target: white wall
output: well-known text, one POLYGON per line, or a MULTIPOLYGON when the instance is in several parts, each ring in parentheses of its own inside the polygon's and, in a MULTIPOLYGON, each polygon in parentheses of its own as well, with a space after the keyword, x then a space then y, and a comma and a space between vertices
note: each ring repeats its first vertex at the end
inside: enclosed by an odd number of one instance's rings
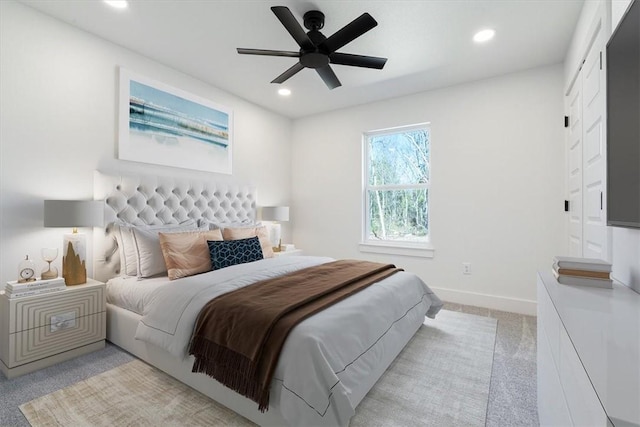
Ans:
POLYGON ((615 30, 622 17, 630 5, 632 0, 610 0, 611 16, 611 32, 613 33, 615 30))
MULTIPOLYGON (((67 230, 43 228, 43 199, 92 199, 93 170, 130 174, 152 174, 211 179, 231 179, 227 176, 116 160, 118 66, 123 66, 135 72, 232 108, 234 113, 233 179, 258 186, 258 203, 265 205, 290 203, 291 121, 137 54, 46 16, 27 7, 10 1, 0 1, 0 159, 1 173, 0 284, 16 279, 18 263, 27 253, 42 267, 40 248, 62 246, 62 234, 67 230)), ((282 231, 288 241, 288 226, 282 231)))
POLYGON ((536 270, 550 268, 552 257, 563 250, 563 160, 562 96, 563 68, 557 65, 337 111, 296 120, 293 127, 292 162, 294 243, 308 254, 390 261, 418 274, 446 300, 521 312, 535 313, 536 270), (435 259, 367 254, 358 252, 361 223, 361 155, 362 133, 371 130, 411 124, 431 121, 432 149, 432 184, 430 196, 432 241, 436 249, 435 259), (472 275, 462 275, 462 262, 471 262, 472 275))
MULTIPOLYGON (((589 45, 589 28, 597 16, 601 16, 606 23, 606 35, 614 31, 631 0, 589 0, 585 3, 574 33, 573 39, 565 59, 565 88, 569 87, 571 80, 576 73, 589 45)), ((640 292, 640 230, 636 230, 612 227, 612 258, 613 270, 612 275, 615 279, 640 292)))
POLYGON ((627 229, 623 228, 613 228, 613 270, 612 274, 615 279, 625 284, 640 293, 640 230, 627 229))
POLYGON ((575 28, 570 47, 565 58, 565 84, 564 88, 567 92, 570 84, 576 76, 584 58, 587 49, 591 42, 589 35, 591 25, 598 13, 604 13, 604 0, 585 0, 580 16, 575 28))

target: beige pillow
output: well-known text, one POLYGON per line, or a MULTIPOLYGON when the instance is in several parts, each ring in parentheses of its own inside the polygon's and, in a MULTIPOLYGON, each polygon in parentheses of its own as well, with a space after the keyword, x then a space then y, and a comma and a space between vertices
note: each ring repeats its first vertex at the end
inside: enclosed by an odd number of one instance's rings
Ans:
POLYGON ((221 230, 211 230, 209 231, 174 233, 159 233, 160 245, 167 269, 169 279, 172 280, 200 273, 206 272, 211 270, 211 260, 207 240, 223 241, 221 230))
POLYGON ((269 237, 269 232, 265 226, 257 226, 259 227, 228 228, 224 228, 222 233, 224 240, 235 240, 249 238, 256 236, 259 238, 260 243, 263 253, 263 258, 270 258, 274 257, 273 249, 269 237))

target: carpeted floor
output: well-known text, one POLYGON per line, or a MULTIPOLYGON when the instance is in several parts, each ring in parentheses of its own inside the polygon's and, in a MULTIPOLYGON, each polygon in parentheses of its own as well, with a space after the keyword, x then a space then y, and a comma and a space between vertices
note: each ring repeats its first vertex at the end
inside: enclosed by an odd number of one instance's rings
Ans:
MULTIPOLYGON (((436 320, 428 319, 356 409, 356 413, 351 422, 351 427, 426 426, 456 426, 483 427, 485 423, 496 336, 497 320, 459 312, 443 310, 436 320)), ((134 361, 22 405, 21 410, 33 426, 95 426, 134 425, 138 426, 179 425, 199 426, 226 425, 249 427, 253 424, 170 377, 140 361, 134 361)))
POLYGON ((537 344, 537 317, 529 316, 476 307, 450 303, 445 303, 444 308, 453 311, 461 311, 467 313, 494 318, 498 320, 497 336, 486 423, 486 427, 516 427, 539 426, 537 410, 537 382, 536 378, 537 368, 536 358, 537 344))
POLYGON ((105 349, 76 358, 38 371, 9 380, 0 373, 0 426, 26 426, 30 425, 19 410, 19 406, 32 400, 81 381, 136 359, 128 353, 107 342, 105 349))
MULTIPOLYGON (((536 318, 532 317, 455 304, 446 304, 444 308, 498 319, 498 326, 486 421, 486 426, 538 426, 536 404, 536 318)), ((10 381, 0 375, 0 426, 29 426, 19 409, 20 405, 133 360, 133 357, 109 343, 105 349, 10 381)))

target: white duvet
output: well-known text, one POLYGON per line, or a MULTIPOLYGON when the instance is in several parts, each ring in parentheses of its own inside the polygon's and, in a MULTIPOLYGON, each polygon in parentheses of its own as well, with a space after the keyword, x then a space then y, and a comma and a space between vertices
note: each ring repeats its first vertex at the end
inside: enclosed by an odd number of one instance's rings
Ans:
MULTIPOLYGON (((275 373, 270 394, 270 406, 277 406, 288 423, 295 426, 347 426, 358 404, 424 321, 424 316, 434 317, 442 305, 440 299, 414 274, 399 272, 316 314, 303 321, 292 330, 283 347, 275 373)), ((219 295, 262 280, 334 260, 323 257, 298 256, 273 258, 235 266, 169 282, 160 286, 152 293, 144 307, 143 315, 136 332, 136 338, 160 347, 179 357, 187 357, 187 350, 198 313, 207 302, 219 295)))

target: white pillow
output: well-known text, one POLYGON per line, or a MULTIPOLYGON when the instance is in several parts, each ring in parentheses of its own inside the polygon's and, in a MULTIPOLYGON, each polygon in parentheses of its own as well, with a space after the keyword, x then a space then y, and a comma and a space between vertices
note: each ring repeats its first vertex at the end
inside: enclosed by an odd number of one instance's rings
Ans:
POLYGON ((200 230, 205 231, 207 227, 197 228, 194 223, 187 226, 182 226, 160 229, 152 229, 138 228, 134 227, 131 229, 135 246, 135 252, 137 267, 137 276, 140 278, 148 277, 168 272, 164 259, 160 243, 159 233, 161 232, 166 234, 200 230))
POLYGON ((201 227, 207 226, 208 230, 212 230, 228 228, 240 228, 255 227, 261 224, 257 223, 249 219, 243 221, 231 222, 221 222, 213 220, 201 219, 198 222, 198 226, 201 227))
POLYGON ((137 274, 135 259, 135 250, 130 229, 128 226, 120 224, 114 224, 114 233, 117 243, 120 260, 120 272, 121 276, 133 275, 137 274))
POLYGON ((137 249, 133 238, 132 229, 155 230, 165 232, 179 228, 185 231, 196 229, 196 220, 190 219, 180 224, 170 224, 135 226, 118 223, 114 224, 114 232, 118 246, 120 258, 120 269, 121 275, 136 276, 138 273, 137 267, 138 261, 137 249))

